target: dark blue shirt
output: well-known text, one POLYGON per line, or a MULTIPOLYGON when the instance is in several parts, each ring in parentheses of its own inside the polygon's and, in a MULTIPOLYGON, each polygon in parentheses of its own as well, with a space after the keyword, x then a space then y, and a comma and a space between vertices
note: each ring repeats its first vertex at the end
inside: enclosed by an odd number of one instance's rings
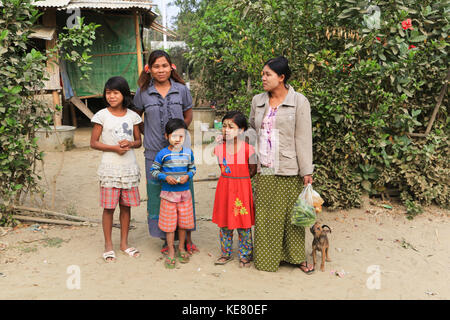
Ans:
POLYGON ((144 119, 144 139, 145 157, 153 161, 158 151, 169 145, 164 135, 165 131, 165 126, 169 119, 180 119, 184 120, 183 112, 192 108, 192 98, 189 90, 186 86, 171 79, 171 88, 164 99, 151 82, 147 90, 141 92, 140 88, 137 89, 134 99, 134 103, 137 110, 144 110, 145 114, 144 119))

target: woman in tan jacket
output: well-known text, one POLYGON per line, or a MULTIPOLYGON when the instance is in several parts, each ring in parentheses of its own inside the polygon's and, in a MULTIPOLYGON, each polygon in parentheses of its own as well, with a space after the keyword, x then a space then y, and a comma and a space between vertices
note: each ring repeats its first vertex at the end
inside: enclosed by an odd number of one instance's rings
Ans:
POLYGON ((304 185, 312 183, 312 175, 314 167, 312 163, 312 130, 310 112, 310 105, 306 97, 295 91, 287 82, 291 74, 287 59, 282 56, 268 60, 264 65, 262 75, 264 92, 253 97, 250 115, 250 124, 257 132, 258 175, 256 187, 255 245, 254 262, 257 269, 267 271, 277 271, 281 260, 298 266, 304 272, 309 274, 314 271, 313 267, 306 262, 305 247, 305 228, 296 226, 291 224, 291 210, 304 185))

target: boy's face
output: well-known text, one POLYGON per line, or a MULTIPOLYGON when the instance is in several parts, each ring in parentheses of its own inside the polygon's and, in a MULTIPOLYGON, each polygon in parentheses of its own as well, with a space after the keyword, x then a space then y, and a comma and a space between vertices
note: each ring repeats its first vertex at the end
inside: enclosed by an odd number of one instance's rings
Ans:
POLYGON ((176 149, 181 149, 185 139, 185 129, 181 128, 176 130, 169 135, 166 134, 166 138, 169 142, 171 146, 172 146, 176 149))

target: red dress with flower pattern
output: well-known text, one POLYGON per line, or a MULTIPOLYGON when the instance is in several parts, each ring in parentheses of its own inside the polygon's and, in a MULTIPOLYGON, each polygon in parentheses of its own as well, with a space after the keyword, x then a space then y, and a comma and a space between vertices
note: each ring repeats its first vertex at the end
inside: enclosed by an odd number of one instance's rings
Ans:
POLYGON ((254 207, 251 183, 248 166, 250 157, 254 154, 254 148, 249 144, 242 142, 237 153, 231 154, 227 152, 225 143, 219 145, 214 149, 214 153, 217 157, 221 171, 221 175, 218 182, 216 190, 212 221, 222 228, 227 227, 228 229, 245 228, 250 228, 254 225, 255 217, 254 207))

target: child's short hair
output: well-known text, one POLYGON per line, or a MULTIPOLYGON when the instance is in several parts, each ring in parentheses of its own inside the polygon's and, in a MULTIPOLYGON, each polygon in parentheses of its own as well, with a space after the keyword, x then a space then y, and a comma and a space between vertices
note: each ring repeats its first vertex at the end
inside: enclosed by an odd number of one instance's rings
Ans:
POLYGON ((244 129, 245 132, 248 128, 248 125, 247 120, 245 116, 242 112, 238 111, 230 111, 226 113, 222 120, 222 124, 226 119, 232 119, 234 123, 239 127, 237 128, 244 129))
POLYGON ((179 129, 187 129, 186 123, 181 119, 170 119, 167 123, 165 127, 165 133, 168 135, 172 134, 175 131, 179 129))
POLYGON ((105 84, 104 90, 103 93, 103 100, 106 105, 109 105, 106 99, 106 90, 116 90, 120 91, 124 99, 122 105, 126 108, 130 108, 134 107, 133 101, 128 83, 127 83, 126 79, 120 76, 116 76, 109 78, 105 84))

